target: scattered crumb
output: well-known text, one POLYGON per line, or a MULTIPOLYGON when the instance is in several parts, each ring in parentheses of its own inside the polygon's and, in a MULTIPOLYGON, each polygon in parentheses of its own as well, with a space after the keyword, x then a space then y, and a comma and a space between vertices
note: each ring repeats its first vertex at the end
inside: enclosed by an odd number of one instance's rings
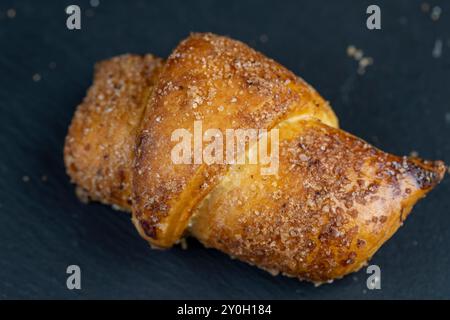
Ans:
POLYGON ((12 18, 11 19, 16 17, 16 13, 15 9, 11 8, 7 10, 6 14, 8 18, 12 18))
POLYGON ((419 154, 416 150, 412 150, 409 155, 412 157, 418 157, 419 155, 419 154))
POLYGON ((180 238, 180 243, 181 247, 183 250, 187 250, 188 248, 188 246, 186 238, 182 238, 181 240, 180 238))
POLYGON ((351 45, 347 47, 347 53, 351 58, 352 56, 355 60, 359 60, 364 56, 364 52, 362 50, 358 49, 355 47, 351 45))
POLYGON ((430 17, 432 21, 437 21, 439 20, 442 13, 442 11, 441 7, 437 6, 434 6, 432 9, 429 3, 425 2, 421 4, 421 11, 425 13, 429 14, 430 17))
POLYGON ((365 294, 367 293, 367 290, 365 289, 363 289, 362 293, 365 294))
POLYGON ((434 58, 440 58, 442 54, 442 51, 443 43, 441 39, 436 39, 435 43, 433 48, 432 55, 434 58))
POLYGON ((29 176, 26 176, 26 175, 22 177, 22 181, 25 182, 29 182, 30 180, 29 176))
POLYGON ((364 52, 361 50, 357 50, 354 55, 355 60, 359 60, 358 61, 362 59, 364 56, 364 52))
POLYGON ((32 76, 32 80, 35 82, 39 82, 41 79, 41 75, 38 73, 37 73, 32 76))
POLYGON ((89 202, 89 197, 87 192, 83 189, 77 186, 75 190, 76 195, 80 201, 81 202, 84 204, 90 203, 89 202))
POLYGON ((412 246, 417 246, 418 245, 418 241, 417 240, 413 240, 412 244, 414 245, 412 246))
POLYGON ((261 43, 267 43, 269 39, 267 35, 265 34, 261 34, 263 35, 260 35, 259 39, 261 43))
POLYGON ((98 7, 100 3, 100 1, 98 0, 90 0, 90 5, 93 7, 98 7))
POLYGON ((373 64, 373 58, 369 57, 364 57, 360 60, 359 61, 359 62, 357 73, 361 75, 365 73, 365 71, 366 67, 373 64))
POLYGON ((347 54, 349 57, 353 57, 357 49, 353 45, 349 45, 347 48, 347 54))
POLYGON ((450 112, 446 112, 445 116, 445 120, 449 125, 450 123, 450 112))
POLYGON ((354 282, 357 282, 358 281, 358 277, 357 276, 353 276, 352 278, 354 282))
POLYGON ((359 63, 361 66, 365 67, 370 65, 373 64, 373 58, 369 57, 365 57, 361 59, 359 63))
POLYGON ((421 4, 421 10, 426 13, 430 11, 430 4, 426 2, 425 2, 421 4))
POLYGON ((41 181, 46 182, 48 181, 48 179, 47 175, 42 175, 41 177, 41 181))
POLYGON ((55 69, 56 67, 56 62, 53 62, 53 61, 49 63, 49 68, 51 69, 55 69))
POLYGON ((430 16, 433 21, 435 21, 439 20, 440 16, 442 12, 442 10, 439 6, 435 6, 435 8, 434 6, 431 12, 431 15, 430 16))
POLYGON ((347 46, 347 55, 352 58, 356 61, 358 61, 358 66, 357 73, 361 75, 362 75, 366 72, 365 71, 368 66, 373 64, 373 58, 371 57, 365 57, 364 54, 363 50, 359 49, 352 45, 347 46))

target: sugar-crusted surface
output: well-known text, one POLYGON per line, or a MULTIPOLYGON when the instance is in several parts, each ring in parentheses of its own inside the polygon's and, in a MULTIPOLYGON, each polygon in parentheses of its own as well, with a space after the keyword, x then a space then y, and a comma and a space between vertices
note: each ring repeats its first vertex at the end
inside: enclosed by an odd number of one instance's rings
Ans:
POLYGON ((389 155, 369 145, 363 141, 341 130, 330 127, 318 121, 311 120, 282 124, 280 128, 280 165, 279 174, 275 176, 262 176, 258 165, 234 166, 195 210, 189 231, 207 246, 214 247, 240 259, 275 273, 279 272, 318 283, 328 281, 359 269, 392 234, 399 228, 414 204, 419 199, 442 179, 445 169, 442 162, 427 162, 417 159, 389 155))
POLYGON ((148 104, 151 111, 144 117, 142 130, 138 139, 135 174, 133 180, 135 202, 133 206, 134 221, 142 236, 159 246, 170 246, 181 237, 187 224, 193 208, 217 182, 218 177, 227 170, 225 166, 213 165, 173 165, 170 155, 173 144, 170 139, 173 131, 180 128, 192 129, 195 120, 203 120, 204 129, 217 128, 223 132, 227 129, 248 128, 271 128, 283 119, 296 115, 306 115, 319 119, 332 126, 337 126, 337 119, 328 104, 309 85, 282 66, 238 41, 211 34, 193 34, 177 47, 168 59, 160 75, 158 83, 148 104))
POLYGON ((145 104, 162 64, 162 60, 151 55, 140 56, 134 55, 122 55, 96 64, 93 84, 89 90, 84 100, 78 107, 73 118, 66 140, 64 151, 65 162, 67 171, 72 181, 77 184, 77 195, 84 201, 91 199, 114 205, 129 210, 131 205, 131 169, 137 130, 144 110, 145 104))
POLYGON ((78 185, 80 198, 99 200, 125 208, 130 206, 131 182, 135 202, 133 220, 142 236, 153 245, 167 247, 178 241, 187 230, 205 244, 274 273, 278 272, 319 283, 340 277, 361 267, 374 253, 401 225, 415 203, 441 180, 446 169, 443 163, 389 155, 338 129, 337 120, 329 105, 306 83, 278 64, 237 41, 209 34, 194 34, 178 46, 163 68, 161 60, 150 57, 123 56, 101 63, 86 99, 76 112, 66 143, 65 156, 69 174, 78 185), (203 120, 205 128, 279 128, 281 136, 279 174, 275 176, 261 176, 258 164, 230 168, 224 165, 172 165, 169 152, 173 146, 170 137, 173 130, 181 128, 192 129, 194 120, 203 120), (136 161, 132 169, 133 151, 136 140, 136 161), (123 81, 130 83, 125 90, 120 90, 123 81), (142 128, 138 127, 142 117, 142 128))

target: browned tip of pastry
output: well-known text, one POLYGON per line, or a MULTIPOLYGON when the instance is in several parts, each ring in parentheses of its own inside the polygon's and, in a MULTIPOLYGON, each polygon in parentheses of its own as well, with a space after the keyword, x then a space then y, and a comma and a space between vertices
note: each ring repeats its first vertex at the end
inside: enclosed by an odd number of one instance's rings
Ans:
POLYGON ((413 157, 408 158, 404 156, 402 165, 405 171, 414 178, 418 188, 425 190, 430 190, 442 181, 443 178, 447 169, 447 168, 443 161, 433 161, 423 160, 419 158, 413 157))
POLYGON ((402 207, 400 216, 400 220, 404 221, 411 211, 416 202, 422 198, 442 181, 443 178, 447 169, 443 161, 433 161, 425 160, 415 157, 405 157, 401 158, 401 160, 392 162, 393 170, 403 176, 402 180, 405 184, 405 196, 406 196, 402 202, 402 207))

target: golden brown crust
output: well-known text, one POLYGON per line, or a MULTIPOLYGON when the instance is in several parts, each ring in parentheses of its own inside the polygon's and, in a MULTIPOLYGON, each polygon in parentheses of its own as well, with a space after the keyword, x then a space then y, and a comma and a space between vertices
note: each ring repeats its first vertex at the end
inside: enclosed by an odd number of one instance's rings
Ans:
POLYGON ((442 162, 424 162, 418 159, 400 158, 380 151, 361 140, 341 130, 332 128, 316 120, 280 124, 280 166, 278 176, 262 176, 258 165, 234 166, 198 207, 191 222, 190 232, 207 246, 216 248, 242 260, 268 270, 320 283, 334 279, 359 269, 392 234, 399 228, 414 204, 441 180, 446 169, 442 162))
POLYGON ((149 102, 150 113, 143 119, 143 127, 138 140, 135 169, 133 179, 133 220, 141 235, 156 246, 169 247, 179 239, 186 227, 193 209, 217 182, 217 179, 227 167, 218 165, 173 165, 170 155, 174 144, 171 140, 171 135, 174 130, 182 128, 192 130, 195 120, 203 120, 204 130, 215 127, 220 130, 242 128, 271 128, 284 118, 305 115, 319 119, 332 126, 337 126, 337 119, 329 106, 314 89, 282 66, 238 41, 211 34, 193 34, 176 48, 167 61, 160 75, 159 81, 149 102))
POLYGON ((133 194, 133 221, 141 235, 153 245, 160 247, 170 247, 184 235, 191 234, 207 246, 216 248, 242 260, 275 273, 280 273, 319 283, 341 277, 360 268, 401 225, 416 202, 442 180, 446 168, 441 161, 430 162, 415 158, 399 157, 382 152, 363 141, 339 129, 337 119, 328 104, 310 86, 280 65, 237 41, 210 34, 193 34, 179 45, 163 67, 161 60, 151 57, 124 56, 101 63, 85 101, 78 108, 66 139, 65 160, 68 173, 84 195, 96 200, 129 208, 131 190, 133 194), (276 175, 261 175, 261 165, 175 165, 171 158, 171 135, 174 130, 183 128, 192 131, 194 120, 203 120, 203 132, 209 128, 227 129, 248 128, 278 129, 280 134, 279 170, 276 175), (124 84, 128 90, 115 92, 113 88, 124 84), (134 166, 131 167, 135 142, 134 166))
POLYGON ((96 64, 93 84, 89 90, 83 102, 78 106, 69 129, 64 148, 64 158, 67 172, 73 182, 77 184, 77 194, 82 198, 95 200, 108 204, 112 204, 129 211, 131 204, 131 169, 137 130, 149 95, 162 65, 162 60, 151 55, 140 56, 134 55, 122 55, 96 64))

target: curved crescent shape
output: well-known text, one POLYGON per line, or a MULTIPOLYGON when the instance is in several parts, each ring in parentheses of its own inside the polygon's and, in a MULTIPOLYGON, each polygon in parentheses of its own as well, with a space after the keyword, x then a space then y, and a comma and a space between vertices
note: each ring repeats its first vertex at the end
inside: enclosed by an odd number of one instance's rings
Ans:
MULTIPOLYGON (((269 271, 319 283, 329 281, 359 269, 402 224, 415 204, 442 180, 446 170, 443 162, 396 156, 382 152, 358 138, 338 128, 338 120, 327 102, 307 83, 277 63, 238 41, 211 34, 192 34, 177 47, 166 62, 149 55, 143 57, 126 55, 103 62, 97 67, 94 82, 84 102, 78 107, 68 134, 64 152, 68 174, 86 197, 132 211, 132 220, 140 234, 154 247, 168 248, 187 235, 195 236, 206 246, 218 249, 234 257, 269 271), (181 128, 191 130, 195 121, 202 121, 204 131, 210 128, 225 129, 277 129, 279 133, 279 166, 277 174, 261 175, 262 164, 227 165, 223 164, 174 164, 171 159, 172 133, 181 128)), ((246 150, 245 157, 257 147, 256 142, 246 150)))

